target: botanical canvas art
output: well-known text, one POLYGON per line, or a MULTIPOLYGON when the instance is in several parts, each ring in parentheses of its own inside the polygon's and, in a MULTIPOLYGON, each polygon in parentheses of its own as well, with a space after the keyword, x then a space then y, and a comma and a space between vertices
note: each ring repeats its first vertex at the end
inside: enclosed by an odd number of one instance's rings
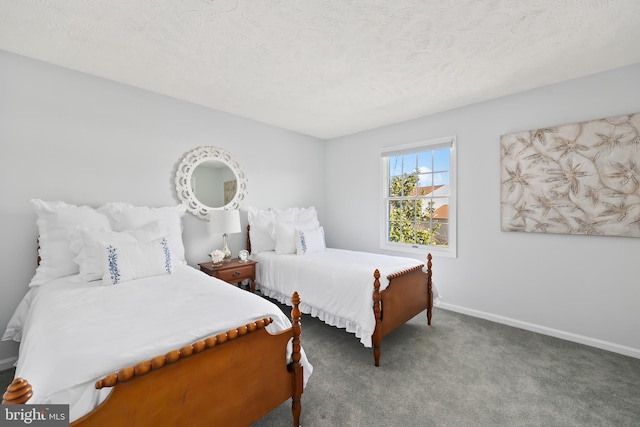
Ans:
POLYGON ((509 134, 501 136, 501 227, 503 231, 513 231, 594 235, 640 237, 640 113, 554 127, 509 134))

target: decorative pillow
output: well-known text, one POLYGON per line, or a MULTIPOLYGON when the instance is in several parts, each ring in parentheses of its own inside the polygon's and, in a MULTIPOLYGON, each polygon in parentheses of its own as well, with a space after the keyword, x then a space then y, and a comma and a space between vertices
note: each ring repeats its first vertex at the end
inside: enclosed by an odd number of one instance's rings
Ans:
POLYGON ((304 230, 316 228, 318 225, 317 221, 307 221, 309 222, 293 223, 297 225, 295 226, 284 223, 275 223, 275 235, 276 239, 275 250, 277 254, 296 254, 296 230, 304 230))
POLYGON ((37 221, 40 263, 33 278, 30 283, 31 287, 42 285, 54 279, 78 273, 80 268, 73 260, 76 255, 70 248, 70 240, 68 233, 70 229, 79 226, 91 229, 110 229, 110 222, 107 216, 88 206, 78 206, 59 201, 45 201, 33 198, 32 202, 38 217, 37 221))
POLYGON ((130 230, 121 232, 117 232, 108 230, 95 230, 78 227, 69 234, 72 236, 71 245, 71 249, 78 255, 73 259, 79 265, 79 278, 84 281, 92 281, 102 279, 104 274, 103 265, 101 243, 104 242, 116 245, 125 243, 148 242, 167 237, 167 230, 163 222, 157 220, 135 230, 130 230))
POLYGON ((184 246, 182 238, 182 218, 186 211, 186 206, 182 204, 175 206, 155 208, 139 206, 134 206, 127 203, 109 203, 99 208, 99 211, 107 213, 112 219, 114 223, 113 228, 116 231, 132 230, 137 229, 151 222, 161 220, 167 228, 168 234, 167 240, 173 261, 182 263, 186 263, 184 246))
POLYGON ((249 235, 251 243, 251 250, 252 254, 267 251, 271 251, 275 250, 275 239, 272 234, 274 225, 275 212, 269 209, 265 210, 249 207, 248 211, 249 235))
POLYGON ((172 267, 171 254, 167 239, 163 238, 152 242, 123 243, 119 244, 115 243, 101 242, 101 245, 104 275, 103 280, 103 285, 116 284, 140 278, 163 275, 172 273, 172 267))
POLYGON ((316 252, 323 252, 326 248, 324 230, 322 226, 314 229, 304 230, 295 229, 296 240, 295 238, 296 252, 299 255, 304 255, 316 252))
MULTIPOLYGON (((300 223, 301 224, 315 223, 315 227, 319 226, 319 224, 315 207, 303 208, 294 207, 283 210, 276 210, 274 222, 277 223, 295 226, 300 223)), ((275 228, 272 232, 275 233, 275 228)))
POLYGON ((295 207, 282 210, 275 210, 275 223, 272 236, 276 242, 275 251, 279 254, 296 254, 296 242, 295 229, 306 229, 315 228, 319 226, 317 218, 317 213, 314 207, 304 208, 295 207))

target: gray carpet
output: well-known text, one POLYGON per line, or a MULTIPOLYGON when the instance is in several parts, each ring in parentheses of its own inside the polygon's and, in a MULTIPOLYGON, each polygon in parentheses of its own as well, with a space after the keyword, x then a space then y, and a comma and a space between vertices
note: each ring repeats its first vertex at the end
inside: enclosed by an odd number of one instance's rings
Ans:
MULTIPOLYGON (((640 426, 640 360, 443 310, 435 309, 432 327, 426 325, 424 312, 383 340, 381 367, 374 368, 372 350, 361 345, 353 335, 329 326, 307 316, 303 317, 303 346, 315 370, 303 395, 301 424, 305 427, 364 426, 368 427, 449 426, 640 426)), ((286 402, 252 427, 278 427, 291 425, 290 403, 286 402)), ((0 376, 3 389, 13 376, 13 371, 3 371, 0 376)))

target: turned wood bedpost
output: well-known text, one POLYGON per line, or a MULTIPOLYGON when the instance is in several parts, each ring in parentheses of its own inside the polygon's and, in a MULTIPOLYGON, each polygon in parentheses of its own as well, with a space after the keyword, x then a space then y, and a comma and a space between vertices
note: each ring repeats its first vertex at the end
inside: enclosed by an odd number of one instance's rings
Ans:
POLYGON ((12 382, 7 388, 3 396, 2 404, 24 404, 30 399, 33 394, 32 387, 27 380, 20 378, 15 378, 12 382))
POLYGON ((301 328, 301 313, 299 309, 300 299, 298 292, 294 292, 291 301, 293 306, 291 314, 292 318, 292 327, 293 331, 292 346, 292 362, 290 368, 294 373, 292 379, 293 383, 292 410, 294 426, 298 427, 300 423, 301 405, 301 397, 303 390, 303 368, 300 363, 301 355, 301 346, 300 342, 301 328))
POLYGON ((426 312, 428 321, 428 325, 431 325, 432 314, 433 310, 433 302, 432 279, 432 255, 428 252, 427 259, 427 308, 426 312))
POLYGON ((250 229, 250 225, 247 225, 247 233, 246 244, 246 248, 249 253, 251 253, 251 246, 250 233, 249 235, 250 229))
POLYGON ((379 367, 379 363, 380 357, 382 336, 381 313, 381 303, 380 284, 379 280, 380 276, 380 272, 377 268, 374 273, 373 309, 376 325, 375 330, 373 336, 373 344, 375 364, 376 367, 379 367))

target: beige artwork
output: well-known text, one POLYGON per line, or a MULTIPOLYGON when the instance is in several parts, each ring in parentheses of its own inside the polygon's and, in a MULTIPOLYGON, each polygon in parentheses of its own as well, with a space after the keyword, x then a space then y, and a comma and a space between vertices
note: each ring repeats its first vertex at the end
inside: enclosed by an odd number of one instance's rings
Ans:
POLYGON ((515 133, 501 136, 501 230, 509 231, 636 237, 640 236, 640 113, 515 133))

